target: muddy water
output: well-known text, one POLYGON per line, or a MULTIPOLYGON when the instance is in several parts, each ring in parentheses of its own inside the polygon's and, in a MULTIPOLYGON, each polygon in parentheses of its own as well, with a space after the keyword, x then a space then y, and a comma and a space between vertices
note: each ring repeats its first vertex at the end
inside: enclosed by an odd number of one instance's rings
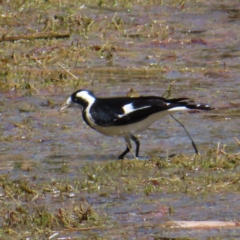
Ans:
MULTIPOLYGON (((217 110, 210 112, 174 114, 186 127, 195 141, 199 149, 203 154, 210 148, 215 148, 219 142, 224 145, 226 151, 239 152, 239 145, 234 141, 234 137, 240 139, 239 116, 240 96, 239 79, 240 52, 239 21, 239 4, 226 2, 210 1, 206 3, 187 3, 182 8, 156 5, 132 7, 131 13, 125 10, 118 10, 117 14, 123 21, 126 31, 116 39, 109 34, 109 39, 113 38, 115 47, 111 64, 107 63, 106 59, 96 58, 76 64, 68 60, 68 65, 73 73, 84 80, 84 87, 91 89, 99 96, 123 96, 131 88, 144 95, 162 95, 171 81, 175 82, 172 88, 172 97, 178 97, 187 96, 199 102, 211 104, 217 110)), ((83 123, 80 111, 72 109, 61 115, 56 111, 74 89, 67 85, 63 86, 39 87, 39 91, 29 96, 28 90, 0 90, 0 128, 1 132, 0 153, 0 173, 11 172, 12 178, 21 176, 28 167, 39 168, 42 175, 50 172, 56 175, 63 170, 63 164, 67 163, 71 173, 66 176, 75 177, 74 169, 83 166, 86 162, 114 160, 125 147, 123 139, 104 137, 90 129, 83 123), (48 104, 47 100, 54 102, 53 106, 48 104)), ((158 200, 164 206, 169 204, 178 210, 170 217, 161 217, 165 214, 156 210, 159 206, 155 203, 145 204, 146 198, 139 196, 127 196, 121 201, 109 198, 103 199, 101 204, 98 198, 91 197, 91 202, 97 206, 112 201, 116 205, 109 207, 104 207, 104 211, 124 228, 130 225, 137 231, 127 230, 130 236, 136 236, 142 232, 142 236, 157 235, 170 237, 183 236, 204 238, 218 235, 219 231, 172 231, 159 229, 156 225, 169 219, 188 220, 208 220, 213 218, 217 220, 231 220, 238 219, 239 207, 234 200, 237 195, 213 195, 204 199, 182 195, 165 194, 151 196, 153 202, 158 200), (148 212, 159 212, 159 218, 153 217, 148 212), (224 208, 231 200, 233 204, 229 208, 224 208)), ((147 155, 152 154, 165 157, 171 154, 192 154, 193 150, 190 141, 181 127, 171 117, 167 117, 152 125, 150 129, 140 133, 141 149, 141 155, 147 155)), ((99 11, 93 8, 89 7, 83 9, 83 13, 92 17, 96 21, 113 18, 115 11, 99 11)), ((88 44, 99 46, 99 35, 90 32, 88 44)), ((239 231, 222 230, 221 237, 239 237, 239 231)), ((74 41, 84 41, 80 35, 74 34, 74 41)), ((63 44, 68 44, 68 40, 61 40, 63 44)), ((49 66, 49 70, 53 70, 55 66, 49 66)))

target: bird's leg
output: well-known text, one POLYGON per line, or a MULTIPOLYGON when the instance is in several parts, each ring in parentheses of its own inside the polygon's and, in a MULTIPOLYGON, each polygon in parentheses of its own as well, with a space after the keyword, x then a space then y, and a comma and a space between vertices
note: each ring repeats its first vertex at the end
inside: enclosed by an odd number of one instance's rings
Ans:
POLYGON ((136 145, 136 157, 138 157, 139 153, 140 143, 139 139, 133 135, 130 135, 131 140, 133 140, 136 145))
MULTIPOLYGON (((130 152, 131 146, 131 144, 129 136, 125 136, 124 138, 126 143, 126 150, 117 158, 119 159, 123 159, 125 155, 129 152, 130 152)), ((132 136, 131 134, 131 138, 132 140, 132 136)))

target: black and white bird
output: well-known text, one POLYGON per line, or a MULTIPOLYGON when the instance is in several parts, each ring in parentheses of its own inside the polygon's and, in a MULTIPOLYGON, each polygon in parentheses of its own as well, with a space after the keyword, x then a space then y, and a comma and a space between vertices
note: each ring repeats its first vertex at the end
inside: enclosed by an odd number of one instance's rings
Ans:
POLYGON ((196 104, 187 98, 166 99, 161 97, 155 96, 125 97, 99 98, 94 95, 94 93, 88 90, 81 89, 76 91, 69 97, 64 105, 60 109, 60 111, 70 107, 79 107, 82 111, 82 116, 87 125, 99 132, 107 136, 120 136, 124 137, 126 144, 126 150, 117 159, 123 159, 126 154, 131 150, 131 139, 136 145, 136 150, 135 154, 137 158, 139 154, 140 143, 138 139, 134 134, 142 131, 148 128, 153 123, 167 115, 176 112, 194 109, 201 110, 212 110, 213 108, 208 105, 200 104, 196 104))

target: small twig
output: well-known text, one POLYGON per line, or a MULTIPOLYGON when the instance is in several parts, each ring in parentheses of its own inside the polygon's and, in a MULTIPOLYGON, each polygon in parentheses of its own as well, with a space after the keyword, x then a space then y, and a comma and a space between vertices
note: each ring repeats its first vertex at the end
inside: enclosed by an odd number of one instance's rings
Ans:
POLYGON ((220 149, 220 142, 218 142, 217 150, 216 155, 216 164, 218 161, 220 149))
POLYGON ((234 138, 239 145, 240 147, 240 142, 235 136, 234 138))
POLYGON ((104 45, 103 43, 103 46, 100 48, 99 53, 103 53, 102 52, 107 44, 109 43, 107 41, 104 45))
POLYGON ((39 91, 34 85, 30 84, 29 84, 32 89, 34 89, 38 94, 39 92, 39 91))
MULTIPOLYGON (((58 234, 59 236, 59 232, 56 232, 52 234, 48 239, 50 240, 57 236, 58 234)), ((66 239, 67 239, 67 238, 66 237, 66 239)))
MULTIPOLYGON (((79 228, 65 228, 63 232, 66 231, 87 231, 95 229, 103 228, 106 226, 93 226, 93 227, 79 228)), ((62 239, 64 239, 63 237, 62 239)))
POLYGON ((223 150, 221 148, 220 153, 221 153, 225 155, 229 154, 227 153, 223 150))
POLYGON ((3 42, 8 41, 12 42, 25 39, 31 40, 29 39, 39 39, 56 38, 69 38, 70 36, 70 32, 66 31, 62 32, 38 32, 30 34, 21 35, 13 36, 8 36, 4 35, 0 38, 0 42, 3 42))
POLYGON ((115 19, 117 15, 117 13, 115 13, 113 18, 112 21, 119 32, 120 32, 120 30, 119 26, 115 20, 115 19))
POLYGON ((42 67, 46 70, 46 68, 44 64, 35 57, 31 58, 35 61, 42 67))
POLYGON ((58 63, 56 64, 59 66, 70 75, 76 80, 78 80, 78 78, 73 74, 61 65, 58 63))
MULTIPOLYGON (((192 143, 192 145, 196 154, 199 154, 199 152, 197 148, 195 143, 188 132, 183 124, 177 119, 172 115, 170 115, 171 117, 181 125, 187 134, 190 139, 192 143)), ((172 81, 169 85, 166 90, 162 96, 163 97, 168 99, 171 95, 172 86, 175 82, 176 81, 172 81)))
POLYGON ((177 119, 172 115, 169 115, 178 122, 183 128, 190 139, 192 143, 192 145, 194 149, 196 154, 199 154, 199 152, 195 143, 188 132, 183 124, 177 119))

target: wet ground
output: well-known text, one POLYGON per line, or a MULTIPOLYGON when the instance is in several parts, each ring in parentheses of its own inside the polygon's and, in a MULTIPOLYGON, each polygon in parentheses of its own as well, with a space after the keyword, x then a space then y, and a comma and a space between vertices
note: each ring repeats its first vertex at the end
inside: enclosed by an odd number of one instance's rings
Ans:
MULTIPOLYGON (((217 109, 210 112, 174 114, 188 130, 198 147, 203 159, 207 159, 209 149, 220 149, 232 154, 239 152, 239 145, 234 137, 240 139, 239 119, 240 113, 239 87, 240 41, 239 32, 240 4, 233 1, 199 1, 173 1, 168 4, 151 1, 147 4, 140 1, 102 3, 97 5, 94 1, 81 5, 73 1, 71 5, 66 1, 48 3, 37 1, 16 3, 1 3, 1 36, 22 35, 38 31, 70 31, 70 38, 9 41, 1 41, 0 64, 0 174, 9 174, 11 180, 25 179, 37 175, 44 181, 67 179, 73 186, 75 181, 83 181, 88 174, 83 169, 90 164, 101 165, 115 160, 125 147, 123 139, 105 137, 89 128, 82 121, 81 112, 75 109, 59 114, 58 110, 61 105, 75 89, 84 88, 93 90, 97 96, 124 96, 131 88, 143 95, 162 95, 172 82, 171 97, 189 97, 200 103, 208 103, 217 109)), ((179 191, 173 192, 169 190, 151 190, 150 195, 146 194, 146 189, 133 189, 128 193, 124 190, 106 190, 106 197, 101 191, 77 193, 74 203, 85 197, 98 214, 108 217, 109 228, 101 228, 83 233, 78 231, 66 232, 66 236, 74 238, 94 236, 109 239, 153 239, 187 237, 191 239, 237 239, 240 234, 239 229, 214 230, 175 230, 161 227, 167 220, 222 220, 235 221, 239 220, 239 164, 233 169, 215 165, 214 171, 218 168, 234 176, 238 185, 233 192, 226 190, 216 190, 208 194, 179 191), (169 208, 174 208, 174 213, 169 215, 169 208)), ((140 154, 150 159, 155 158, 167 159, 170 154, 193 156, 194 152, 189 139, 181 126, 170 117, 166 117, 138 135, 141 142, 140 154)), ((44 204, 51 209, 56 203, 46 196, 44 204)), ((121 180, 123 173, 115 176, 114 169, 109 179, 121 180)), ((186 168, 182 169, 197 178, 199 173, 186 168)), ((213 173, 203 168, 199 175, 203 176, 213 173)), ((143 181, 149 179, 148 173, 141 172, 143 181)), ((171 171, 179 171, 172 162, 171 171)), ((130 182, 133 175, 126 173, 130 182)), ((2 202, 6 201, 2 191, 2 202)), ((59 205, 69 205, 63 201, 59 205)), ((168 174, 168 166, 164 166, 168 174)))

